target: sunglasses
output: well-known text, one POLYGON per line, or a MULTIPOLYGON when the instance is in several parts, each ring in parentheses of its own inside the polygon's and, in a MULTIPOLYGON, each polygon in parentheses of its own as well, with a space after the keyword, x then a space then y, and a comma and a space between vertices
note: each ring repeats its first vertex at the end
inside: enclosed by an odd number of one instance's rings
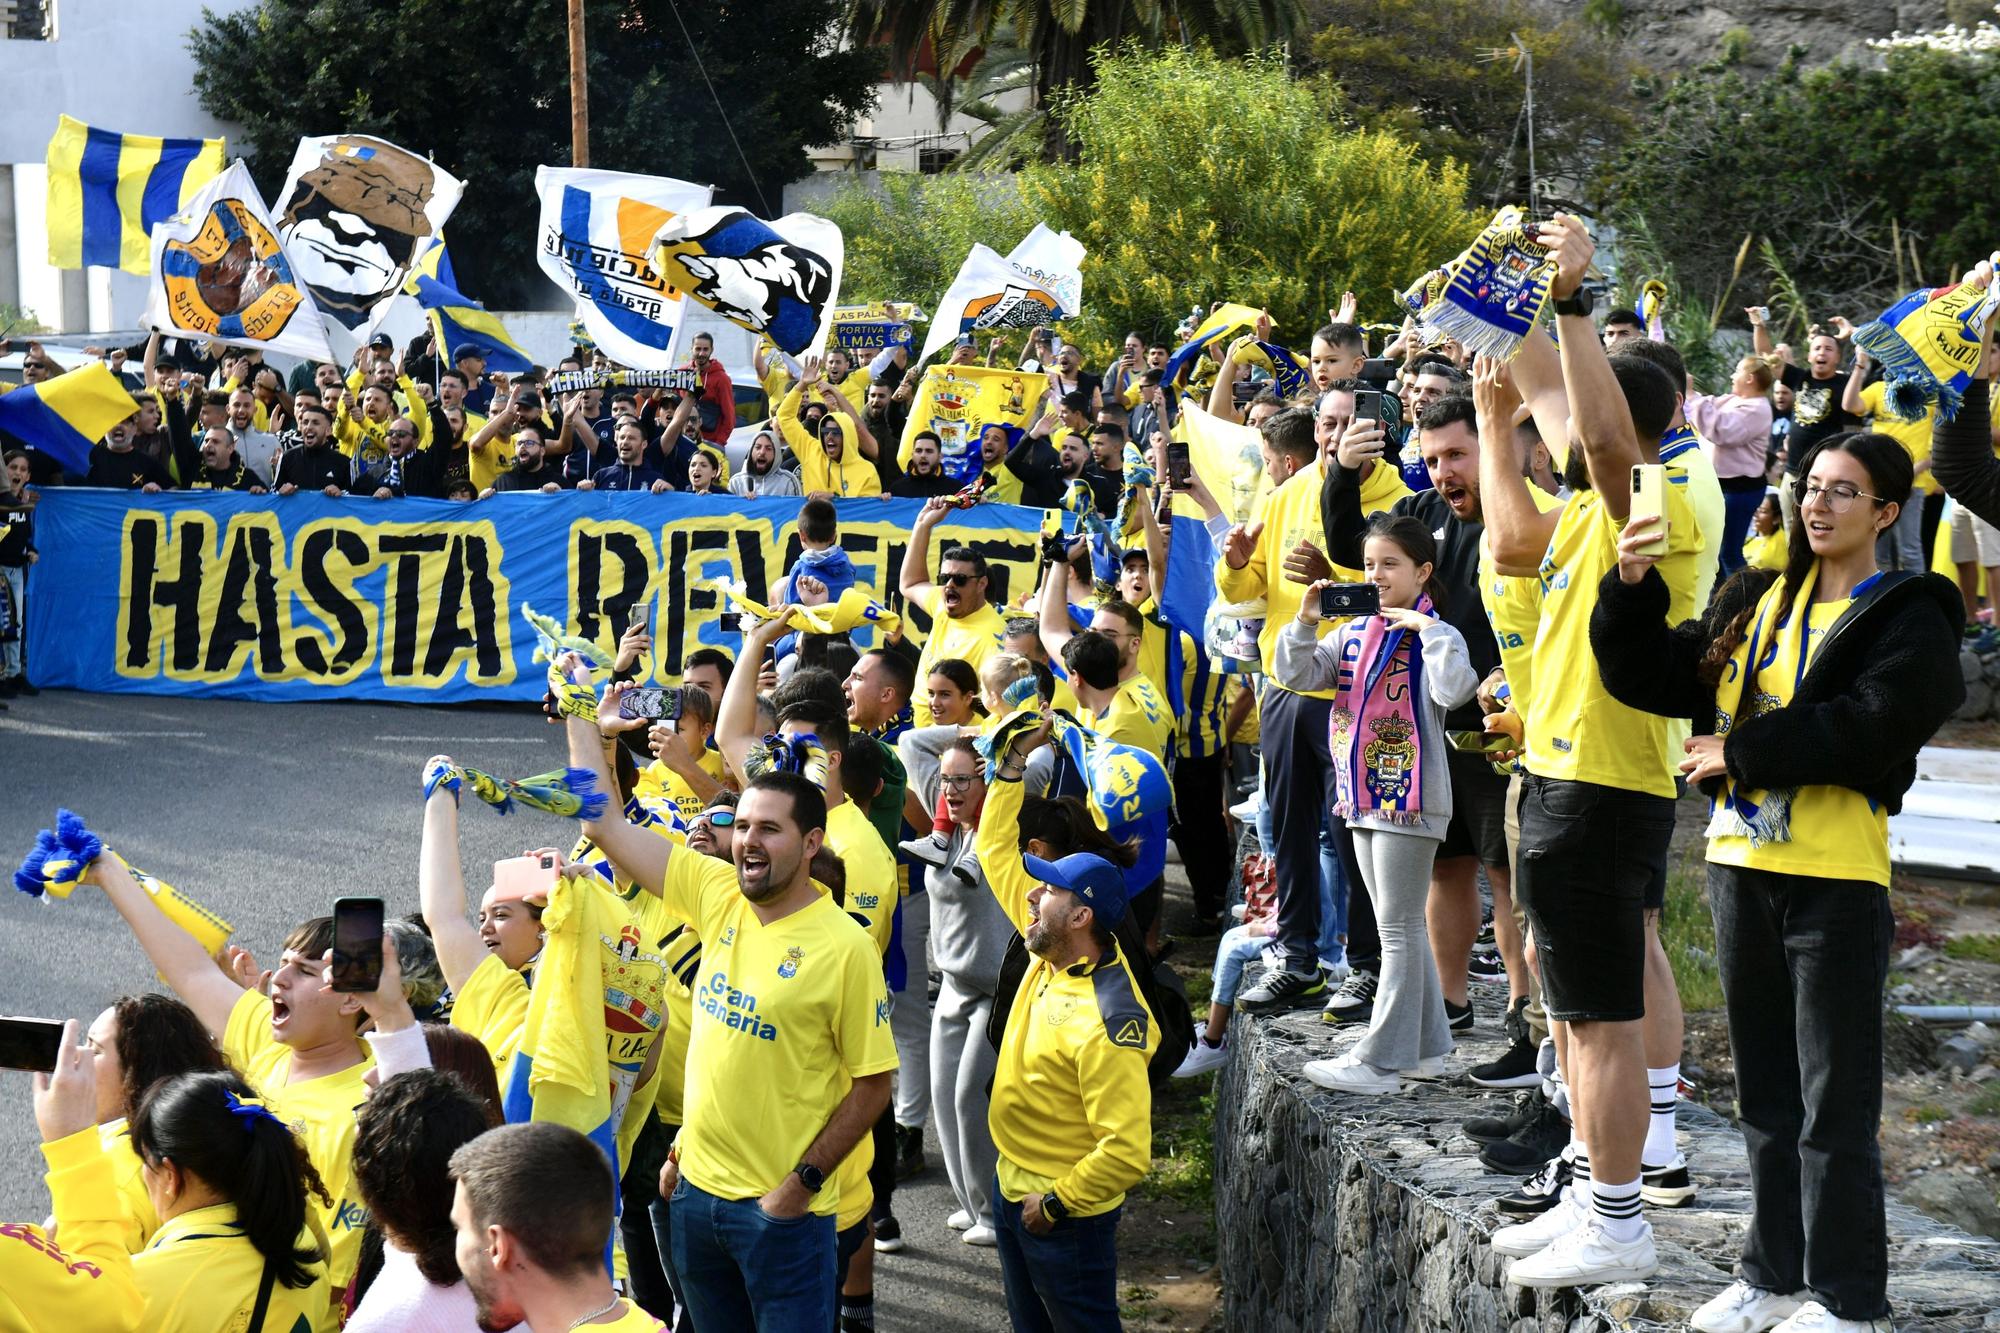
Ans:
POLYGON ((724 829, 732 827, 735 821, 735 816, 733 811, 726 809, 705 812, 696 819, 696 824, 705 824, 714 829, 724 829))
POLYGON ((963 587, 967 586, 981 576, 963 573, 952 573, 939 575, 939 582, 954 587, 963 587))

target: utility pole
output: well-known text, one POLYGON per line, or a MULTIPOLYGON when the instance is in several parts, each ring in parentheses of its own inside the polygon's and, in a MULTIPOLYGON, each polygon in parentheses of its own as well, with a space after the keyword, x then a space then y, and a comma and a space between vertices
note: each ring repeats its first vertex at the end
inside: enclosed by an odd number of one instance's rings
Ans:
POLYGON ((1527 150, 1529 217, 1540 218, 1535 152, 1534 101, 1532 53, 1517 34, 1509 34, 1521 56, 1516 68, 1523 71, 1525 76, 1526 94, 1524 110, 1527 150))
POLYGON ((589 166, 588 99, 585 45, 584 0, 568 0, 568 35, 573 167, 589 166))

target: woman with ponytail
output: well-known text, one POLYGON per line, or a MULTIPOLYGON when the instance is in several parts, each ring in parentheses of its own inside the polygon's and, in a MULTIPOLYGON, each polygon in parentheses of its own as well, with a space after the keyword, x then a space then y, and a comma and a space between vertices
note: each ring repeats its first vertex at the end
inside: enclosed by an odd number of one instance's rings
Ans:
POLYGON ((145 1166, 145 1180, 162 1226, 134 1260, 135 1277, 146 1304, 144 1327, 157 1333, 234 1333, 238 1330, 329 1333, 338 1326, 338 1306, 333 1303, 324 1240, 308 1227, 308 1194, 328 1197, 301 1144, 241 1077, 229 1072, 197 1072, 163 1079, 147 1091, 130 1123, 132 1142, 145 1166))
POLYGON ((1323 1087, 1357 1093, 1394 1093, 1406 1077, 1438 1077, 1453 1041, 1425 920, 1431 869, 1453 813, 1444 714, 1471 699, 1479 682, 1460 631, 1439 617, 1436 539, 1422 522, 1406 514, 1377 520, 1362 543, 1365 578, 1378 592, 1379 610, 1346 620, 1334 634, 1317 639, 1325 580, 1313 585, 1276 641, 1271 678, 1289 690, 1335 692, 1329 741, 1339 794, 1333 813, 1349 826, 1383 947, 1378 996, 1367 1035, 1343 1056, 1307 1063, 1306 1078, 1323 1087))
POLYGON ((1681 770, 1711 798, 1707 879, 1751 1173, 1754 1209, 1735 1281, 1693 1315, 1692 1328, 1834 1332, 1887 1328, 1885 1204, 1879 1150, 1883 995, 1892 930, 1887 822, 1915 779, 1917 752, 1965 697, 1957 651, 1964 611, 1956 586, 1939 575, 1876 571, 1875 544, 1912 493, 1913 462, 1902 446, 1883 434, 1847 433, 1824 440, 1803 459, 1793 484, 1798 508, 1783 573, 1746 569, 1718 591, 1705 619, 1667 627, 1668 591, 1641 548, 1658 535, 1653 518, 1629 522, 1591 621, 1591 641, 1606 690, 1631 708, 1694 722, 1681 770))

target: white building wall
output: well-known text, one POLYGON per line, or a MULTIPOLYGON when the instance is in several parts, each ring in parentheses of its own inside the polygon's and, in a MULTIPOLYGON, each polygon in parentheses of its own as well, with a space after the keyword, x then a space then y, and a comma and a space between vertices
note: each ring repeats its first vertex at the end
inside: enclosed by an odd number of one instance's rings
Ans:
MULTIPOLYGON (((858 121, 853 132, 854 141, 813 150, 814 167, 820 171, 843 171, 870 166, 866 159, 872 152, 874 169, 885 171, 918 171, 923 150, 929 148, 963 152, 985 129, 984 122, 955 113, 947 126, 940 126, 935 99, 923 84, 882 84, 875 113, 858 121)), ((998 99, 999 105, 1010 111, 1027 105, 1029 94, 1023 89, 998 99)))

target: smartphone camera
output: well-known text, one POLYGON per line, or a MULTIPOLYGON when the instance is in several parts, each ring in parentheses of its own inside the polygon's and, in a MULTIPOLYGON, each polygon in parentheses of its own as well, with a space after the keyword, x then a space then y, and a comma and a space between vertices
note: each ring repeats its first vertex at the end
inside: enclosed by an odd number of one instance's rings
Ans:
POLYGON ((1193 481, 1193 472, 1190 447, 1186 442, 1169 442, 1166 447, 1166 463, 1171 484, 1178 490, 1191 488, 1193 481))
POLYGON ((385 920, 385 904, 381 898, 344 898, 336 900, 333 916, 334 934, 331 989, 341 993, 372 992, 380 985, 383 967, 382 943, 385 920))
POLYGON ((628 720, 663 721, 675 721, 681 716, 683 699, 679 688, 641 687, 626 692, 619 699, 620 716, 628 720))
POLYGON ((1320 598, 1321 618, 1330 619, 1374 615, 1380 612, 1380 589, 1372 583, 1332 584, 1322 588, 1320 598))

